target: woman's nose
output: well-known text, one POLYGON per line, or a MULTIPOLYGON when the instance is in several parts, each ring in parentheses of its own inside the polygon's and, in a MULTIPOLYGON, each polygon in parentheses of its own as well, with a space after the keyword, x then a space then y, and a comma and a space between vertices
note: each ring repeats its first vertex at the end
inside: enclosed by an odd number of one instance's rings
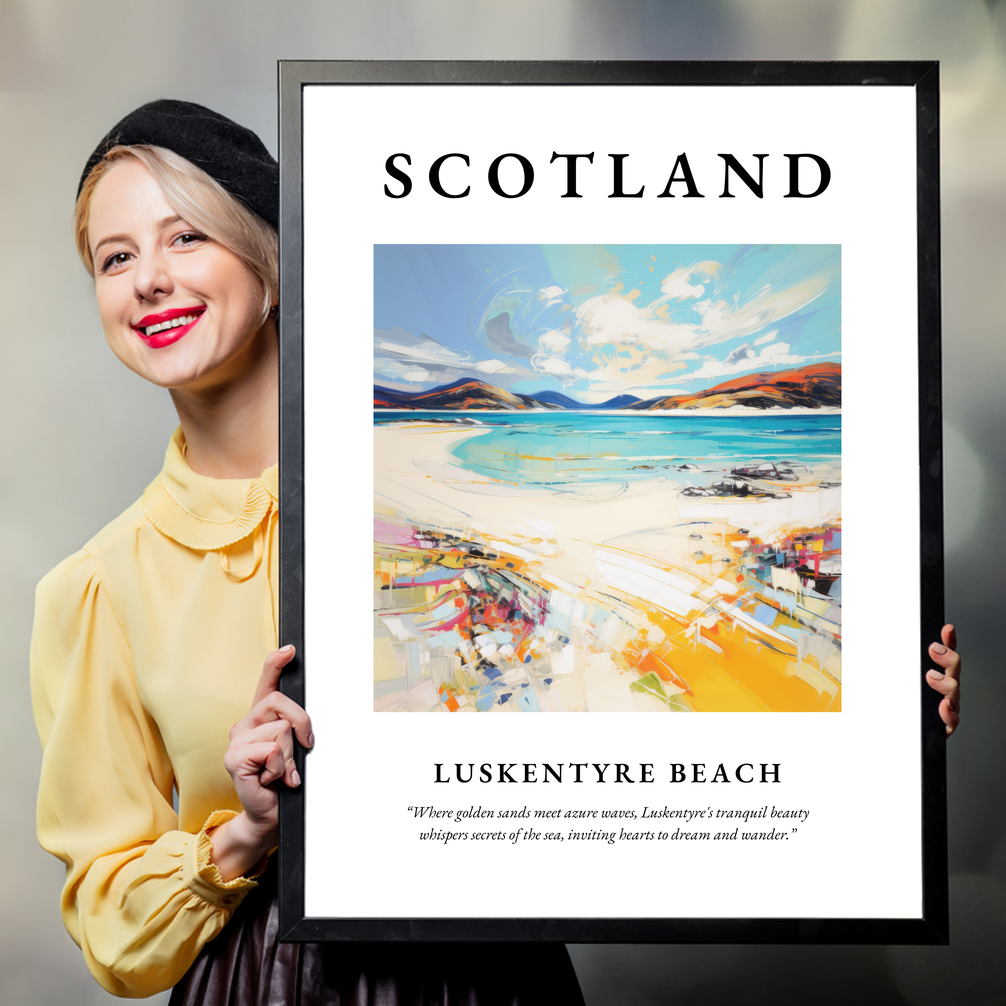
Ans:
POLYGON ((134 287, 137 299, 141 301, 155 301, 173 292, 173 283, 166 258, 158 249, 139 256, 134 273, 134 287))

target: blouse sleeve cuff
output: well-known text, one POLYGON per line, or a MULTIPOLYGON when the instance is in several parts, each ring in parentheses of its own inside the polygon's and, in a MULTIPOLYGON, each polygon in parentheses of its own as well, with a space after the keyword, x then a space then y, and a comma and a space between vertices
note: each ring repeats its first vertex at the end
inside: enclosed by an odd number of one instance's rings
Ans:
POLYGON ((268 856, 264 857, 247 875, 224 881, 216 864, 211 862, 212 844, 208 831, 236 817, 238 812, 231 810, 221 810, 211 814, 194 840, 186 845, 183 860, 183 877, 187 887, 201 898, 218 907, 231 910, 241 903, 248 891, 258 886, 256 880, 264 871, 268 864, 268 856))

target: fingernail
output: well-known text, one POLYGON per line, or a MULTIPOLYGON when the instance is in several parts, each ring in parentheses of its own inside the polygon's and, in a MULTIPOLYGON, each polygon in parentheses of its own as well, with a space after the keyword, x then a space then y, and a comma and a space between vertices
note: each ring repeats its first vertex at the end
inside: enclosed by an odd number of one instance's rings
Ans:
POLYGON ((933 643, 930 648, 932 652, 939 654, 944 654, 947 652, 947 648, 943 644, 939 643, 933 643))
POLYGON ((291 776, 292 783, 294 787, 299 787, 301 784, 301 779, 298 771, 294 769, 291 776))
POLYGON ((928 674, 932 679, 937 680, 942 680, 945 676, 944 674, 934 669, 929 669, 928 674))
POLYGON ((292 644, 287 644, 280 649, 280 653, 285 655, 292 652, 294 648, 292 644))
POLYGON ((306 742, 306 747, 313 747, 315 744, 315 737, 312 731, 308 736, 306 742))

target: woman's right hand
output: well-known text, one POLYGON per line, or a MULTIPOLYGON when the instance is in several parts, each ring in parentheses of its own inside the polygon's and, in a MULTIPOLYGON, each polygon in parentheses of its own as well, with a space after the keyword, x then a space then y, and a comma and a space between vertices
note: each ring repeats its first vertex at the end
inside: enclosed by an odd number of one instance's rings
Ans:
POLYGON ((278 793, 274 784, 281 779, 288 787, 297 788, 301 781, 294 762, 293 735, 308 749, 315 743, 310 718, 302 707, 278 690, 279 679, 283 669, 296 654, 293 645, 269 653, 250 710, 230 731, 230 744, 223 760, 243 808, 241 814, 208 833, 213 846, 211 857, 226 882, 251 870, 278 841, 278 793))
POLYGON ((949 737, 958 727, 960 719, 960 691, 961 659, 957 651, 958 645, 955 628, 952 624, 946 624, 941 631, 941 642, 931 644, 929 648, 930 657, 944 670, 929 669, 926 676, 928 685, 943 696, 939 706, 939 714, 945 725, 946 736, 949 737))

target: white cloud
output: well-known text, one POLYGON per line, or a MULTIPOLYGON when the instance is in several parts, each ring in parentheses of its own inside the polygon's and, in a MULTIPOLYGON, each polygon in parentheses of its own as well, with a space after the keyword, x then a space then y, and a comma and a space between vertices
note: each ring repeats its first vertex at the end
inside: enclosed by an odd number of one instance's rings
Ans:
POLYGON ((413 362, 398 359, 376 358, 374 362, 375 380, 379 377, 384 381, 399 382, 406 381, 410 382, 443 379, 445 375, 449 375, 449 380, 458 375, 459 371, 446 368, 434 372, 426 368, 419 367, 413 362), (414 376, 421 373, 427 375, 421 378, 414 376))
POLYGON ((557 329, 549 329, 538 337, 539 346, 542 352, 557 353, 562 353, 572 340, 564 333, 557 329))
MULTIPOLYGON (((605 398, 626 391, 630 383, 633 387, 651 390, 658 389, 652 394, 673 393, 668 387, 671 380, 680 381, 678 372, 687 365, 677 361, 669 361, 662 355, 649 352, 644 346, 628 346, 614 358, 607 361, 589 373, 590 390, 605 398)), ((634 391, 627 393, 638 394, 634 391)))
POLYGON ((718 343, 727 339, 752 335, 761 329, 801 309, 822 295, 827 288, 827 275, 817 275, 776 291, 769 284, 742 304, 731 306, 722 300, 697 304, 696 308, 701 309, 702 323, 696 330, 693 348, 700 348, 718 343))
POLYGON ((572 368, 569 363, 562 359, 551 357, 544 358, 540 357, 536 357, 533 361, 535 368, 543 373, 555 375, 567 375, 572 373, 572 368))
MULTIPOLYGON (((680 358, 684 352, 697 350, 733 339, 754 335, 768 326, 803 308, 823 294, 828 286, 828 274, 822 273, 778 289, 767 285, 743 302, 711 296, 679 308, 669 307, 670 296, 666 294, 648 305, 638 305, 632 300, 617 293, 600 294, 585 301, 576 311, 579 334, 585 335, 587 344, 593 347, 642 345, 670 360, 680 358)), ((663 285, 684 295, 686 286, 692 299, 701 294, 704 288, 689 286, 686 279, 698 271, 711 275, 721 267, 716 263, 702 263, 683 276, 672 272, 663 285)), ((756 344, 761 345, 777 334, 773 332, 759 337, 756 344)))
POLYGON ((469 353, 456 352, 426 335, 417 337, 404 330, 397 328, 391 331, 375 330, 374 378, 376 383, 397 390, 415 390, 417 384, 427 388, 447 384, 463 377, 491 375, 492 382, 505 387, 517 380, 535 376, 535 371, 525 366, 495 358, 481 360, 473 359, 469 353))
POLYGON ((677 376, 677 381, 689 381, 699 379, 710 380, 765 369, 775 369, 781 366, 796 366, 819 358, 815 356, 802 356, 790 354, 790 344, 779 342, 764 347, 757 357, 752 353, 732 361, 707 360, 699 369, 692 373, 677 376))
POLYGON ((581 368, 572 366, 565 360, 560 358, 537 355, 532 360, 532 365, 538 373, 557 378, 564 384, 568 384, 576 380, 593 376, 581 368))
POLYGON ((772 330, 755 340, 753 344, 756 346, 765 344, 771 342, 778 334, 778 330, 772 330))
POLYGON ((559 302, 567 291, 562 287, 553 285, 540 289, 539 292, 540 297, 547 302, 546 307, 559 302))
POLYGON ((507 364, 500 360, 490 359, 491 360, 478 361, 475 365, 477 369, 481 372, 490 374, 500 372, 508 369, 513 370, 507 364))
POLYGON ((661 290, 665 295, 665 299, 675 299, 680 300, 700 297, 705 291, 705 287, 701 284, 692 285, 688 282, 692 274, 692 270, 687 268, 679 268, 664 278, 661 284, 661 290))
POLYGON ((790 345, 783 342, 778 342, 764 347, 759 355, 759 360, 769 360, 789 355, 790 345))
POLYGON ((470 362, 469 354, 455 352, 440 344, 428 336, 421 336, 418 340, 410 334, 409 339, 414 341, 407 342, 396 339, 375 339, 375 354, 385 354, 392 357, 402 358, 419 363, 427 363, 442 366, 458 366, 470 362))
POLYGON ((577 309, 577 319, 587 338, 588 345, 627 344, 643 342, 654 349, 684 351, 694 337, 695 325, 668 322, 656 317, 645 307, 639 308, 626 298, 615 295, 606 294, 590 298, 577 309))

